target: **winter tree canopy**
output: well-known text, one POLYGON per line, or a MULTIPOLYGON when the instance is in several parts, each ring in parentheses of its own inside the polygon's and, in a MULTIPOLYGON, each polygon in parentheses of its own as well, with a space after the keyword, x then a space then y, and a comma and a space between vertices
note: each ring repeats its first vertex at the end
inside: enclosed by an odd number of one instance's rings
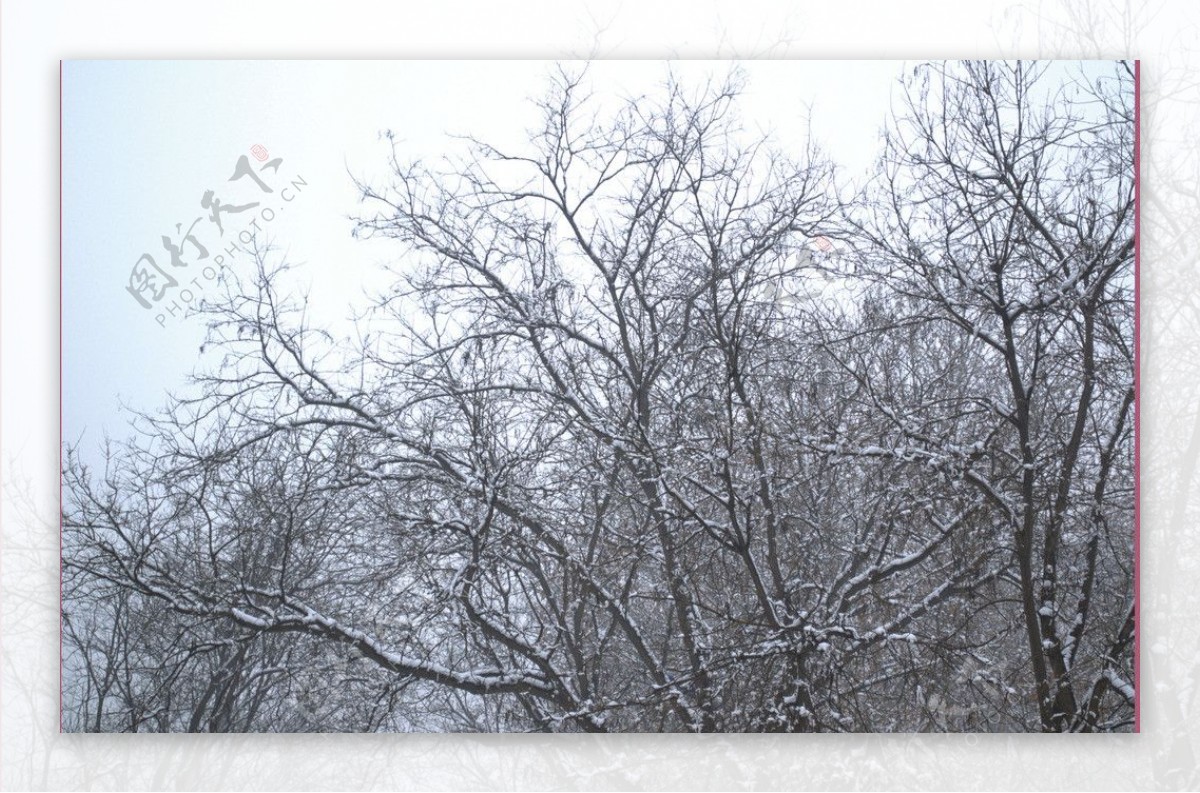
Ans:
POLYGON ((587 73, 558 72, 537 102, 540 122, 522 149, 497 148, 482 135, 443 159, 392 159, 361 178, 357 233, 389 241, 397 256, 351 344, 312 322, 279 250, 257 239, 255 262, 203 316, 224 362, 138 424, 138 434, 93 466, 68 447, 63 464, 64 727, 76 731, 1129 731, 1134 703, 1134 131, 1132 66, 1120 62, 1084 72, 1058 63, 921 64, 902 79, 870 179, 849 180, 810 142, 753 136, 738 121, 739 79, 695 85, 669 80, 658 94, 620 103, 588 95, 587 73))

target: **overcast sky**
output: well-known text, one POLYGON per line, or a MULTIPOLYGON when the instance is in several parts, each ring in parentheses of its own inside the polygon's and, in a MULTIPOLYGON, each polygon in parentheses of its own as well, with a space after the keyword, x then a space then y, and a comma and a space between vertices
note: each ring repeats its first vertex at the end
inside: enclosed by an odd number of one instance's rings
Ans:
MULTIPOLYGON (((377 179, 386 173, 388 149, 380 131, 391 129, 406 152, 432 158, 448 148, 448 135, 469 133, 511 147, 521 146, 534 117, 528 99, 542 93, 555 66, 543 61, 415 61, 405 62, 73 61, 63 68, 63 340, 64 438, 93 448, 106 434, 123 437, 128 416, 118 411, 121 402, 143 410, 159 406, 166 391, 181 388, 193 370, 215 366, 215 354, 199 351, 206 331, 202 319, 168 318, 165 329, 155 320, 172 296, 147 311, 127 292, 131 269, 145 252, 171 273, 161 239, 165 234, 178 242, 197 217, 194 236, 215 257, 263 206, 277 211, 267 230, 311 286, 312 309, 326 323, 347 315, 366 278, 396 251, 387 242, 353 240, 350 219, 358 204, 350 174, 377 179), (251 151, 255 145, 265 148, 268 162, 281 157, 278 169, 260 172, 273 194, 263 194, 249 178, 228 182, 241 155, 257 169, 263 167, 251 151), (224 216, 225 236, 219 234, 200 202, 209 189, 225 204, 260 203, 258 208, 224 216), (304 182, 285 203, 280 189, 299 177, 304 182)), ((810 116, 812 135, 835 161, 853 172, 867 168, 876 152, 892 89, 905 66, 898 62, 771 61, 741 63, 749 82, 739 106, 745 125, 769 130, 785 148, 802 148, 810 116)), ((635 95, 653 90, 667 76, 668 64, 657 60, 591 63, 587 75, 596 94, 635 95)), ((675 62, 676 73, 695 80, 728 72, 729 62, 675 62)), ((182 245, 183 260, 195 262, 195 248, 182 245)))

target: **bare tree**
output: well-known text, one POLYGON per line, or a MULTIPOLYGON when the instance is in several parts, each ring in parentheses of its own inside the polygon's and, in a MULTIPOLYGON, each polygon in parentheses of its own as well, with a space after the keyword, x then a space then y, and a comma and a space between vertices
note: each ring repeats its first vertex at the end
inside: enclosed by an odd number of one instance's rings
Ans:
POLYGON ((1123 723, 1131 716, 1132 584, 1133 225, 1134 221, 1132 71, 1124 62, 1099 79, 1054 80, 1047 64, 981 64, 922 66, 907 84, 904 107, 890 130, 878 179, 855 214, 863 274, 883 294, 894 323, 960 338, 956 352, 979 373, 923 394, 876 402, 892 422, 892 435, 949 465, 984 498, 995 520, 1000 543, 1015 556, 1018 596, 1041 729, 1089 729, 1123 723), (1110 690, 1120 701, 1115 711, 1101 707, 1110 690))
POLYGON ((879 180, 853 205, 839 205, 832 165, 807 144, 796 158, 739 128, 736 79, 691 90, 677 83, 619 106, 586 94, 584 79, 561 72, 541 103, 528 150, 504 151, 479 140, 433 167, 392 157, 389 177, 362 186, 361 234, 396 240, 399 262, 352 344, 311 326, 271 250, 257 250, 258 271, 209 313, 210 342, 226 351, 224 365, 143 425, 143 436, 95 475, 68 456, 64 522, 71 708, 76 729, 749 731, 1119 729, 1128 712, 1131 383, 1127 137, 1123 89, 1101 82, 1085 100, 1042 92, 1043 66, 926 67, 910 85, 910 110, 887 143, 879 180), (828 233, 853 252, 832 256, 813 240, 828 233))

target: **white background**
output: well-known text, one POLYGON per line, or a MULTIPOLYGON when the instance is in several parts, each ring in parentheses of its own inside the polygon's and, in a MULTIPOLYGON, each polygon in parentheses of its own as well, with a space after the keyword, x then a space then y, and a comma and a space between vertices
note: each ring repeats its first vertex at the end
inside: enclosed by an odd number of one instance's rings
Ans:
POLYGON ((1184 789, 1200 785, 1196 762, 1198 642, 1196 469, 1200 462, 1200 281, 1194 237, 1200 210, 1200 104, 1197 11, 1180 2, 944 3, 685 3, 443 2, 419 6, 392 2, 289 3, 213 0, 192 4, 119 0, 107 3, 9 0, 0 11, 0 486, 0 787, 7 789, 401 789, 801 789, 860 788, 925 789, 1184 789), (999 57, 1138 57, 1143 59, 1142 426, 1142 734, 1119 736, 849 736, 133 736, 57 734, 58 590, 58 60, 85 58, 562 58, 575 57, 862 58, 999 57))

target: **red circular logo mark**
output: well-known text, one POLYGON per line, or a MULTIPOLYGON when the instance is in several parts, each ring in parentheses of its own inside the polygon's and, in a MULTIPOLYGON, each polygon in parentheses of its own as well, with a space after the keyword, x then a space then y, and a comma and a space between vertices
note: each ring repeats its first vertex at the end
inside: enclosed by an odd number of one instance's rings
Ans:
POLYGON ((259 162, 265 161, 268 157, 268 150, 260 144, 255 144, 251 149, 252 154, 259 162))

